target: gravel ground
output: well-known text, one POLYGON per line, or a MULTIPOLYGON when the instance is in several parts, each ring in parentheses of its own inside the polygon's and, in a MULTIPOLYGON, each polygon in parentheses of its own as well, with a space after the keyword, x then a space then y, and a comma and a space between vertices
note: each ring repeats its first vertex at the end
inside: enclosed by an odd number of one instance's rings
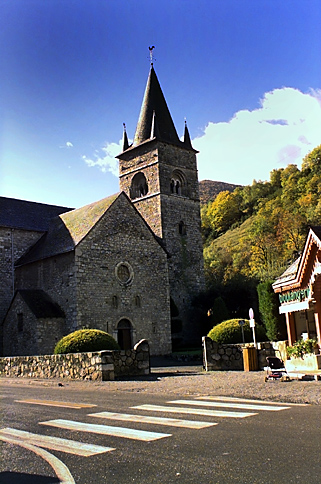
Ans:
POLYGON ((104 382, 32 379, 22 378, 2 378, 0 382, 11 385, 52 386, 62 385, 74 390, 85 388, 94 391, 106 391, 141 392, 174 395, 191 395, 196 396, 205 395, 217 395, 291 403, 303 403, 321 405, 321 381, 314 381, 292 380, 288 382, 283 382, 276 380, 264 381, 265 371, 251 372, 223 371, 204 372, 200 366, 180 366, 176 367, 153 368, 151 375, 144 377, 133 377, 129 379, 104 382))

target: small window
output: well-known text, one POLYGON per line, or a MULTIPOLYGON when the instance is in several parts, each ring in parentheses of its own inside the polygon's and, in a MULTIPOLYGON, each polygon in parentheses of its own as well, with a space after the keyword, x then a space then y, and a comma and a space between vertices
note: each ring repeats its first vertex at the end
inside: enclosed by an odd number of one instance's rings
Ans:
POLYGON ((182 220, 179 224, 179 234, 183 236, 187 235, 186 234, 186 226, 184 222, 182 220))
POLYGON ((117 296, 114 295, 112 298, 112 304, 113 308, 118 308, 118 300, 117 296))
POLYGON ((135 306, 139 308, 141 307, 141 300, 140 296, 136 295, 135 300, 135 306))
POLYGON ((23 330, 23 313, 18 313, 17 316, 17 326, 18 332, 22 332, 23 330))

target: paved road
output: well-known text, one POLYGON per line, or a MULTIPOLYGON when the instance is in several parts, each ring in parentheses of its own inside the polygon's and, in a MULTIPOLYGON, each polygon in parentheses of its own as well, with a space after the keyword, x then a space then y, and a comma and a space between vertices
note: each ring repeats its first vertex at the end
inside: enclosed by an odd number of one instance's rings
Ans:
POLYGON ((0 449, 1 455, 0 484, 43 484, 63 482, 67 484, 114 484, 135 482, 141 484, 166 483, 202 484, 239 483, 275 484, 306 483, 312 484, 320 482, 321 455, 320 432, 320 407, 316 406, 248 401, 204 396, 171 396, 125 391, 106 392, 102 389, 84 385, 81 390, 56 387, 9 386, 5 381, 2 385, 2 415, 0 429, 0 449))

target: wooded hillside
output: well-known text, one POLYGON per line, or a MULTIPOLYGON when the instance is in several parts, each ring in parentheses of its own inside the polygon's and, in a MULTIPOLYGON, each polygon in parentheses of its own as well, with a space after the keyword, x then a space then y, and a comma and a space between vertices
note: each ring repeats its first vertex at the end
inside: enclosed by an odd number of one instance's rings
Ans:
POLYGON ((300 254, 310 225, 321 225, 321 144, 304 158, 301 169, 291 163, 286 168, 276 169, 271 172, 269 181, 254 181, 252 185, 237 188, 232 192, 226 190, 219 193, 214 200, 205 205, 201 210, 205 266, 207 285, 211 300, 216 297, 222 297, 231 314, 240 317, 248 317, 248 308, 257 305, 257 294, 256 289, 258 284, 267 281, 271 282, 280 275, 300 254))

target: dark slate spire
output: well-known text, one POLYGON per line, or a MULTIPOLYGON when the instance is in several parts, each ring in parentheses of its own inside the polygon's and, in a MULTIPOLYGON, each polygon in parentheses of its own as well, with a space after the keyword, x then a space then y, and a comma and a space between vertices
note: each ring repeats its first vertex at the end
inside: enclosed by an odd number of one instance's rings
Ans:
POLYGON ((147 83, 139 117, 134 138, 133 147, 137 146, 143 142, 149 140, 151 136, 154 115, 157 120, 157 139, 176 144, 181 144, 178 136, 161 88, 152 64, 151 67, 147 83))
POLYGON ((191 141, 188 128, 187 126, 186 119, 185 121, 184 138, 184 143, 187 148, 192 148, 191 141))
POLYGON ((124 122, 123 124, 123 151, 125 151, 129 148, 129 144, 126 130, 126 126, 124 122))

